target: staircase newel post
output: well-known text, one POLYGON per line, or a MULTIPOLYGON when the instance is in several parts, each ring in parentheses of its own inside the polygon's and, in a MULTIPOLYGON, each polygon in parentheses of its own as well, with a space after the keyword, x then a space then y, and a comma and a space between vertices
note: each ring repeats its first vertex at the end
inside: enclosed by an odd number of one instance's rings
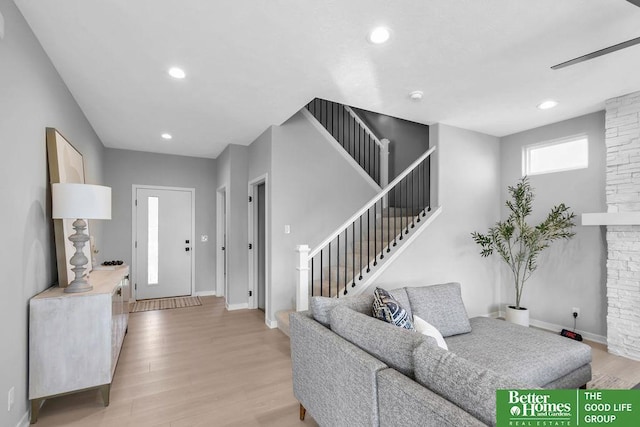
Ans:
MULTIPOLYGON (((384 189, 388 185, 389 181, 389 147, 390 141, 385 138, 380 141, 382 145, 380 151, 380 187, 384 189)), ((388 199, 386 196, 383 201, 383 205, 386 209, 388 203, 388 199)))
POLYGON ((308 245, 298 245, 296 248, 296 268, 297 272, 296 277, 296 311, 304 311, 308 310, 309 300, 309 255, 310 249, 308 245))

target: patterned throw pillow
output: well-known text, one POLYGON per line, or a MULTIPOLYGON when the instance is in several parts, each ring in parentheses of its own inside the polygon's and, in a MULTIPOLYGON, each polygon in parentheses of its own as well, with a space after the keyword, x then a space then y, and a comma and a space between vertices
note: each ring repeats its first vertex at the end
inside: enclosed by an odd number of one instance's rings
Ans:
POLYGON ((373 316, 379 319, 403 328, 411 330, 415 330, 411 318, 405 309, 385 290, 377 287, 374 292, 374 297, 372 309, 373 316))

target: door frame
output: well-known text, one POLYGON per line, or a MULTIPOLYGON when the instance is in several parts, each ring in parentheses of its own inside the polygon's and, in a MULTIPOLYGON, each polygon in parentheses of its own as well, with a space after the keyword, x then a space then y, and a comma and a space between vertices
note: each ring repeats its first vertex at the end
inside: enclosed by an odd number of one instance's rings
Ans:
POLYGON ((227 302, 228 288, 228 258, 224 252, 228 255, 228 242, 225 242, 225 236, 228 236, 229 226, 228 228, 229 218, 229 193, 227 185, 223 185, 216 190, 216 296, 225 298, 227 302), (224 213, 222 203, 223 196, 225 201, 224 206, 224 213), (225 247, 225 252, 220 248, 225 247), (227 273, 225 277, 225 270, 227 273), (222 220, 224 217, 224 223, 222 220))
POLYGON ((150 185, 132 184, 131 212, 132 224, 131 244, 132 258, 132 262, 130 267, 131 287, 131 294, 133 301, 137 301, 137 253, 136 249, 137 225, 137 211, 136 198, 138 189, 164 190, 175 191, 183 191, 191 193, 191 220, 190 241, 192 242, 191 249, 191 296, 195 295, 195 254, 196 250, 195 239, 195 188, 171 187, 150 185))
MULTIPOLYGON (((269 327, 273 327, 269 319, 270 297, 271 290, 270 271, 270 235, 269 218, 270 192, 268 174, 266 173, 249 181, 248 186, 248 195, 253 201, 257 192, 257 187, 261 184, 265 184, 265 322, 269 327)), ((252 292, 252 296, 248 298, 248 307, 252 309, 257 309, 258 304, 257 293, 258 280, 257 279, 257 273, 258 251, 254 249, 248 249, 248 290, 252 292)), ((254 244, 258 221, 257 208, 257 204, 252 202, 248 202, 248 232, 249 242, 254 244)))

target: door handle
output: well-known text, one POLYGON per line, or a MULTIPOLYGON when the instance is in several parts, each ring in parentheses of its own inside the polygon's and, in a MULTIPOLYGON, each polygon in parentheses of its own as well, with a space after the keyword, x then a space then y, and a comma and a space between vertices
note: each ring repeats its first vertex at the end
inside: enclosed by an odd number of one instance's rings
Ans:
POLYGON ((224 245, 221 249, 222 250, 224 251, 225 249, 224 245))

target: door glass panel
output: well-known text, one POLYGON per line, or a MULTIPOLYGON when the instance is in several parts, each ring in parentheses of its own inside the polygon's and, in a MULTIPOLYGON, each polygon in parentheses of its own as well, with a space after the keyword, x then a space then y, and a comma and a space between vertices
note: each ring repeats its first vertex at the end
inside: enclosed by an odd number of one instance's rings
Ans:
POLYGON ((158 197, 148 197, 148 275, 148 284, 158 284, 158 244, 159 240, 158 235, 158 211, 159 201, 158 197))

